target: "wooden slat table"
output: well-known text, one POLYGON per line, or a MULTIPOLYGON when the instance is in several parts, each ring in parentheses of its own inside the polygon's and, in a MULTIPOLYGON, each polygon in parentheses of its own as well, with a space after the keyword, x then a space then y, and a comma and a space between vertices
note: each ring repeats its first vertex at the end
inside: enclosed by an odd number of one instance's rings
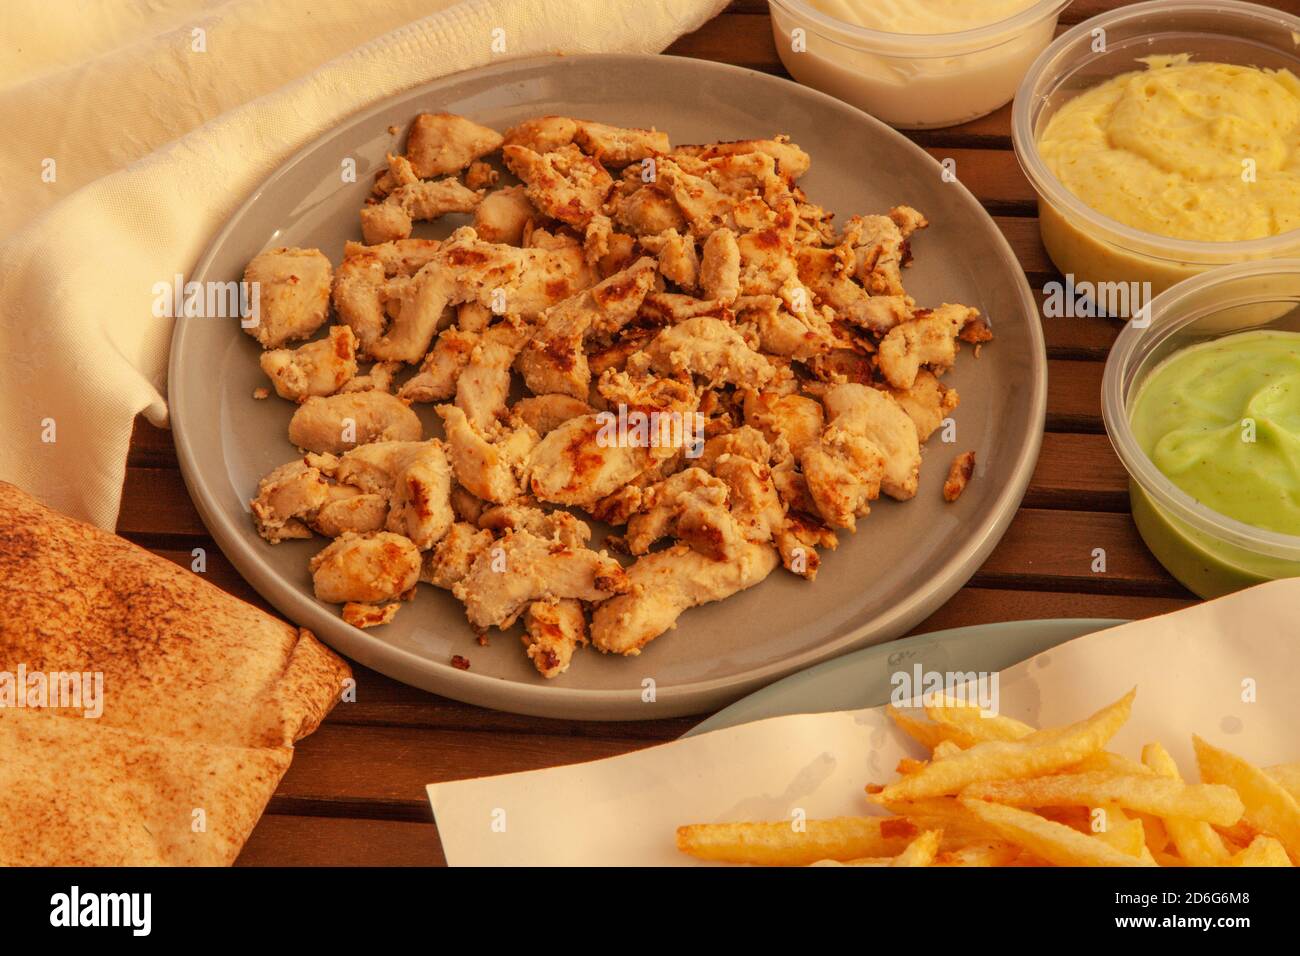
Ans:
MULTIPOLYGON (((428 865, 444 861, 423 787, 428 782, 539 768, 609 756, 676 738, 697 719, 616 723, 588 723, 530 718, 492 712, 423 693, 357 666, 358 702, 337 707, 318 732, 299 745, 296 759, 238 862, 244 865, 428 865)), ((1196 599, 1161 568, 1143 547, 1129 516, 1125 474, 1102 430, 1099 399, 1102 364, 1119 325, 1106 319, 1043 319, 1050 367, 1047 436, 1024 503, 1002 542, 965 588, 915 630, 919 632, 1002 620, 1056 617, 1146 617, 1183 607, 1196 599), (1092 573, 1092 550, 1101 546, 1109 556, 1106 574, 1092 573)), ((185 490, 169 434, 140 421, 135 431, 118 531, 133 541, 188 567, 192 547, 208 548, 210 580, 245 600, 266 607, 210 540, 185 490)), ((996 218, 1036 291, 1056 274, 1039 241, 1033 193, 1010 149, 1009 108, 957 128, 912 134, 933 156, 957 158, 961 178, 996 218)), ((782 75, 764 0, 740 0, 703 28, 672 45, 670 53, 721 61, 782 75)), ((1119 0, 1076 0, 1061 19, 1063 27, 1123 3, 1119 0)))

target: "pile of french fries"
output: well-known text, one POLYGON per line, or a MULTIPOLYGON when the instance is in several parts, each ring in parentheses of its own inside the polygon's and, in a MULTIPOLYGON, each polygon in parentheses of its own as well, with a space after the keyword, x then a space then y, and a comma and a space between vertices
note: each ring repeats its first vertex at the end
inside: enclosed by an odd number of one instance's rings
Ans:
POLYGON ((866 786, 866 800, 891 814, 827 819, 689 825, 677 829, 678 849, 702 860, 754 865, 965 866, 1293 866, 1300 861, 1300 763, 1263 769, 1193 736, 1201 783, 1185 783, 1168 751, 1158 742, 1145 745, 1140 762, 1108 751, 1106 745, 1128 719, 1136 691, 1132 692, 1083 721, 1065 727, 1040 730, 1009 717, 981 715, 980 708, 949 699, 914 712, 888 708, 897 725, 931 752, 929 760, 902 759, 894 783, 866 786))

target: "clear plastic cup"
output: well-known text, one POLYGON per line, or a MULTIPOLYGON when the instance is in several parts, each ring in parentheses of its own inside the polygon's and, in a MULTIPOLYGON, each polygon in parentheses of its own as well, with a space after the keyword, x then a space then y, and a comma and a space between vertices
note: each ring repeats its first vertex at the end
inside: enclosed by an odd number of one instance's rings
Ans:
POLYGON ((1131 425, 1132 404, 1146 378, 1161 361, 1186 348, 1247 330, 1268 329, 1300 333, 1300 258, 1241 263, 1212 270, 1185 281, 1156 297, 1150 306, 1149 325, 1143 326, 1144 319, 1127 323, 1112 348, 1103 374, 1102 411, 1107 433, 1129 475, 1133 518, 1143 539, 1160 563, 1189 589, 1207 599, 1271 579, 1300 576, 1300 537, 1254 527, 1216 512, 1187 494, 1162 474, 1136 441, 1131 425))
POLYGON ((1213 61, 1300 72, 1300 17, 1255 4, 1220 0, 1156 0, 1121 8, 1087 20, 1063 34, 1032 64, 1016 96, 1012 122, 1013 143, 1019 162, 1038 195, 1040 228, 1044 245, 1059 270, 1081 283, 1149 283, 1152 295, 1213 267, 1246 260, 1300 255, 1300 230, 1248 241, 1216 242, 1181 240, 1131 228, 1090 208, 1057 180, 1039 154, 1036 141, 1049 120, 1066 101, 1112 77, 1144 68, 1138 57, 1190 53, 1194 61, 1213 61), (1104 39, 1104 51, 1095 49, 1104 39))
POLYGON ((1031 61, 1052 41, 1059 13, 1071 0, 1042 0, 1020 14, 983 27, 947 34, 899 34, 870 29, 829 16, 802 0, 770 0, 771 21, 778 53, 787 70, 799 82, 839 98, 901 129, 925 129, 955 125, 983 116, 1010 102, 1031 61))

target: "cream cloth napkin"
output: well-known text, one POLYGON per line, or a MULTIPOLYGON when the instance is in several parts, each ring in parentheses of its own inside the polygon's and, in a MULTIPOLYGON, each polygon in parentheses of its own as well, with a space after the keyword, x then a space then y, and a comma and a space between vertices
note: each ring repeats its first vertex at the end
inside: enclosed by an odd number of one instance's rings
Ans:
POLYGON ((0 125, 8 134, 0 156, 0 433, 8 440, 0 456, 0 478, 17 484, 57 509, 109 529, 115 528, 133 419, 142 410, 154 424, 166 425, 165 375, 172 320, 152 317, 153 284, 190 271, 216 230, 252 190, 294 151, 363 106, 436 77, 498 61, 556 52, 658 52, 723 9, 724 0, 227 0, 5 0, 0 7, 0 125))

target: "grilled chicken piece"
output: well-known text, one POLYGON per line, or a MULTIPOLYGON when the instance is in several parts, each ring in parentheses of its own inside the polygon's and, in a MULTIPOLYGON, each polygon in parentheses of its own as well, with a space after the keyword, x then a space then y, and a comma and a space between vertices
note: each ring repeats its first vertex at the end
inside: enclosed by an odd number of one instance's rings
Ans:
POLYGON ((479 338, 469 357, 469 361, 457 377, 455 403, 464 412, 472 425, 485 434, 491 431, 499 419, 507 415, 507 402, 511 381, 511 368, 521 349, 531 334, 531 328, 506 320, 489 327, 479 338))
POLYGON ((534 429, 543 438, 552 431, 569 420, 592 412, 591 406, 585 401, 561 393, 548 393, 524 398, 515 403, 510 410, 513 415, 534 429))
POLYGON ((727 453, 719 457, 713 467, 713 474, 723 481, 728 489, 731 510, 747 540, 762 542, 770 540, 783 524, 785 511, 778 496, 765 460, 759 461, 739 454, 727 453))
POLYGON ((958 455, 951 464, 948 475, 943 486, 943 498, 950 503, 957 501, 965 489, 974 473, 976 459, 974 451, 968 451, 958 455))
POLYGON ((899 500, 907 500, 916 494, 920 463, 920 450, 916 426, 908 415, 891 396, 868 386, 857 384, 843 384, 828 388, 822 399, 828 414, 828 425, 868 439, 884 455, 884 468, 880 487, 886 494, 899 500))
POLYGON ((368 354, 371 347, 383 334, 390 320, 390 310, 399 307, 401 298, 412 280, 406 275, 389 275, 388 265, 396 265, 393 252, 379 253, 371 249, 392 249, 394 246, 372 247, 349 245, 349 253, 339 267, 333 286, 333 301, 341 322, 354 331, 361 354, 368 354))
POLYGON ((418 115, 411 125, 406 144, 406 156, 415 174, 422 179, 454 174, 467 167, 473 162, 498 149, 504 140, 500 133, 457 115, 444 113, 418 115))
POLYGON ((885 469, 885 456, 873 442, 864 435, 831 425, 816 442, 808 444, 799 455, 799 462, 808 494, 812 499, 818 514, 831 526, 856 530, 856 518, 869 514, 871 502, 878 498, 885 469))
POLYGON ((761 350, 769 354, 805 361, 832 350, 837 343, 831 323, 823 312, 813 307, 800 313, 789 312, 781 298, 775 295, 759 295, 738 298, 735 303, 737 323, 752 324, 758 336, 761 350))
POLYGON ((319 468, 300 458, 276 468, 259 481, 256 497, 249 502, 258 533, 272 544, 288 539, 310 538, 312 533, 306 522, 329 500, 329 484, 319 468))
POLYGON ((412 276, 430 260, 441 244, 438 240, 415 238, 408 238, 370 246, 354 241, 345 242, 344 260, 365 254, 376 256, 382 265, 386 276, 412 276))
POLYGON ((260 358, 260 366, 270 379, 277 394, 290 401, 301 402, 312 396, 326 396, 338 391, 357 373, 356 349, 357 341, 352 330, 343 324, 329 328, 328 338, 301 346, 296 349, 280 349, 263 352, 260 358))
POLYGON ((528 656, 543 678, 552 679, 568 669, 575 649, 588 643, 587 625, 581 602, 572 598, 532 602, 524 614, 525 633, 522 638, 528 656))
POLYGON ((546 153, 538 153, 524 146, 506 145, 502 151, 507 167, 524 182, 526 194, 536 208, 546 215, 579 229, 584 228, 592 217, 598 213, 615 183, 597 159, 584 155, 575 145, 564 146, 546 153))
POLYGON ((725 383, 760 387, 774 377, 774 369, 761 355, 753 350, 738 331, 719 319, 708 317, 699 317, 686 320, 659 333, 645 350, 651 368, 661 374, 676 375, 685 372, 700 376, 713 386, 725 383))
POLYGON ((444 401, 455 394, 459 376, 467 365, 480 338, 480 333, 466 331, 452 327, 440 333, 432 350, 426 355, 418 372, 404 383, 399 392, 401 398, 416 402, 444 401))
POLYGON ((668 229, 658 235, 641 237, 641 245, 648 251, 654 253, 657 257, 660 272, 667 279, 686 291, 693 292, 698 290, 700 262, 693 239, 689 236, 683 236, 675 229, 668 229))
POLYGON ((312 529, 323 536, 334 538, 348 532, 363 534, 383 530, 387 524, 389 513, 390 495, 364 492, 355 486, 344 484, 331 484, 328 489, 328 500, 322 505, 309 522, 312 529))
POLYGON ((432 440, 424 442, 380 442, 359 446, 340 457, 331 474, 336 480, 359 489, 363 492, 382 496, 387 505, 386 530, 406 536, 421 550, 427 550, 446 533, 454 518, 450 501, 452 483, 451 468, 441 442, 432 440))
POLYGON ((509 628, 531 602, 556 599, 576 599, 592 602, 601 601, 628 590, 627 575, 617 561, 603 553, 584 548, 570 548, 560 542, 521 531, 509 533, 478 554, 467 575, 453 586, 453 594, 465 604, 468 618, 476 628, 509 628))
POLYGON ((500 173, 489 164, 479 161, 474 161, 466 168, 463 179, 467 187, 474 190, 481 189, 495 185, 500 180, 500 173))
POLYGON ((682 294, 665 292, 650 292, 641 305, 640 316, 643 320, 656 326, 675 325, 692 318, 707 317, 716 318, 729 325, 734 314, 725 303, 713 300, 705 300, 682 294))
POLYGON ((675 201, 690 230, 694 235, 703 239, 720 228, 736 228, 733 212, 737 200, 720 189, 706 178, 686 172, 680 165, 667 159, 659 161, 655 188, 675 201))
POLYGON ((820 438, 824 424, 823 408, 817 400, 801 395, 783 395, 767 392, 761 393, 750 390, 746 395, 743 406, 745 422, 761 431, 770 443, 783 439, 789 452, 797 458, 807 446, 820 438))
POLYGON ((871 295, 904 296, 901 270, 907 258, 907 239, 915 230, 929 225, 920 213, 909 207, 896 207, 889 216, 855 216, 846 221, 842 242, 853 250, 855 262, 854 274, 871 295))
POLYGON ((705 160, 723 156, 752 153, 760 153, 770 156, 777 161, 779 172, 783 177, 792 180, 803 176, 810 167, 811 161, 809 155, 785 136, 778 136, 771 139, 738 141, 703 145, 682 145, 673 150, 673 155, 683 155, 705 160))
POLYGON ((661 190, 654 184, 645 184, 630 188, 621 183, 620 188, 610 199, 611 214, 615 222, 636 236, 652 236, 661 234, 669 230, 682 231, 686 226, 686 219, 678 205, 671 195, 661 190))
POLYGON ((641 511, 628 519, 625 541, 629 552, 635 555, 645 555, 655 543, 670 534, 716 561, 733 557, 746 538, 728 509, 728 485, 697 466, 676 473, 644 490, 640 503, 641 511))
POLYGON ((589 509, 607 495, 636 478, 651 463, 650 449, 620 444, 611 422, 596 413, 571 419, 549 433, 532 451, 529 464, 529 488, 538 500, 565 505, 577 505, 589 509))
POLYGON ((480 552, 490 547, 494 538, 489 530, 480 530, 472 524, 464 521, 456 521, 448 532, 425 556, 419 579, 449 591, 467 576, 474 561, 480 552))
POLYGON ((508 130, 504 137, 504 145, 525 147, 541 154, 552 152, 572 143, 578 132, 580 122, 567 117, 555 116, 544 116, 526 120, 508 130))
POLYGON ((353 602, 349 602, 344 605, 341 616, 345 622, 355 627, 364 629, 384 625, 392 622, 402 605, 398 603, 393 603, 380 606, 353 602))
POLYGON ((916 425, 919 440, 923 445, 959 404, 958 390, 945 386, 929 369, 920 369, 911 389, 891 391, 891 394, 916 425))
POLYGON ((940 376, 955 363, 958 336, 970 325, 980 319, 978 310, 964 305, 944 304, 931 311, 918 310, 912 320, 899 325, 888 333, 880 343, 877 359, 879 369, 891 386, 897 389, 911 389, 921 367, 926 366, 940 376))
POLYGON ((498 533, 509 531, 527 531, 538 536, 558 541, 567 547, 576 548, 584 547, 591 538, 591 529, 587 524, 568 512, 560 510, 546 512, 530 498, 524 497, 506 504, 492 506, 484 510, 479 519, 479 527, 498 533))
POLYGON ((368 535, 345 533, 312 558, 309 564, 317 599, 329 603, 355 603, 376 604, 398 599, 413 589, 418 580, 421 564, 420 552, 412 542, 400 535, 387 532, 378 532, 368 535))
POLYGON ((420 420, 405 401, 385 392, 372 390, 321 397, 311 397, 298 407, 289 424, 289 439, 295 445, 310 452, 339 454, 355 446, 377 441, 419 441, 423 435, 420 420))
POLYGON ((258 341, 264 349, 278 349, 290 341, 309 339, 324 323, 328 310, 332 271, 330 261, 317 249, 284 247, 260 253, 248 263, 243 278, 249 289, 253 310, 246 320, 241 320, 241 327, 258 341))
POLYGON ((512 186, 492 191, 476 206, 473 226, 480 238, 487 242, 519 246, 522 242, 526 227, 539 214, 528 199, 523 186, 512 186))
POLYGON ((585 399, 590 389, 590 373, 583 347, 584 340, 591 335, 611 336, 632 319, 655 279, 655 261, 643 257, 627 269, 552 307, 543 313, 537 330, 520 355, 518 366, 529 389, 536 394, 559 393, 578 399, 585 399))
POLYGON ((759 463, 768 464, 772 454, 772 448, 763 433, 756 428, 745 425, 731 431, 709 438, 695 463, 700 467, 712 473, 718 460, 725 455, 738 455, 759 463))
POLYGON ((383 202, 364 206, 359 214, 364 241, 369 245, 378 244, 410 238, 414 221, 431 221, 449 213, 469 213, 474 211, 485 195, 483 191, 469 189, 457 179, 449 178, 433 181, 418 180, 399 186, 390 193, 383 202))
POLYGON ((580 245, 561 238, 534 234, 535 247, 523 249, 505 245, 481 242, 472 228, 459 229, 440 248, 433 259, 414 277, 404 294, 399 315, 386 334, 370 347, 375 357, 415 361, 425 354, 446 306, 474 302, 495 312, 512 314, 527 321, 541 311, 589 286, 591 275, 584 262, 580 245))
POLYGON ((364 374, 355 376, 346 382, 339 391, 346 393, 369 391, 374 390, 386 392, 392 392, 396 376, 401 369, 403 363, 391 362, 374 362, 364 374))
POLYGON ((728 303, 734 302, 739 293, 740 254, 735 233, 728 229, 719 229, 709 235, 704 244, 699 273, 699 283, 705 297, 712 300, 728 303))
POLYGON ((829 306, 840 319, 878 335, 883 335, 900 322, 908 320, 911 313, 906 301, 900 298, 873 297, 852 278, 852 251, 844 246, 828 249, 800 245, 796 252, 799 279, 824 303, 829 306))
POLYGON ((490 439, 473 427, 463 411, 455 405, 440 405, 434 409, 443 420, 455 475, 460 484, 477 497, 489 502, 504 503, 514 500, 523 493, 522 477, 527 467, 530 454, 538 442, 538 434, 524 423, 490 439))
POLYGON ((671 149, 668 134, 652 129, 625 128, 589 121, 580 121, 573 140, 583 151, 599 160, 602 164, 612 167, 623 167, 655 155, 665 154, 671 149))
POLYGON ((734 558, 716 561, 682 544, 640 557, 626 572, 629 591, 599 605, 593 613, 591 641, 602 652, 637 656, 645 645, 674 626, 684 611, 702 604, 724 599, 764 580, 779 563, 778 553, 770 545, 747 543, 734 558))

